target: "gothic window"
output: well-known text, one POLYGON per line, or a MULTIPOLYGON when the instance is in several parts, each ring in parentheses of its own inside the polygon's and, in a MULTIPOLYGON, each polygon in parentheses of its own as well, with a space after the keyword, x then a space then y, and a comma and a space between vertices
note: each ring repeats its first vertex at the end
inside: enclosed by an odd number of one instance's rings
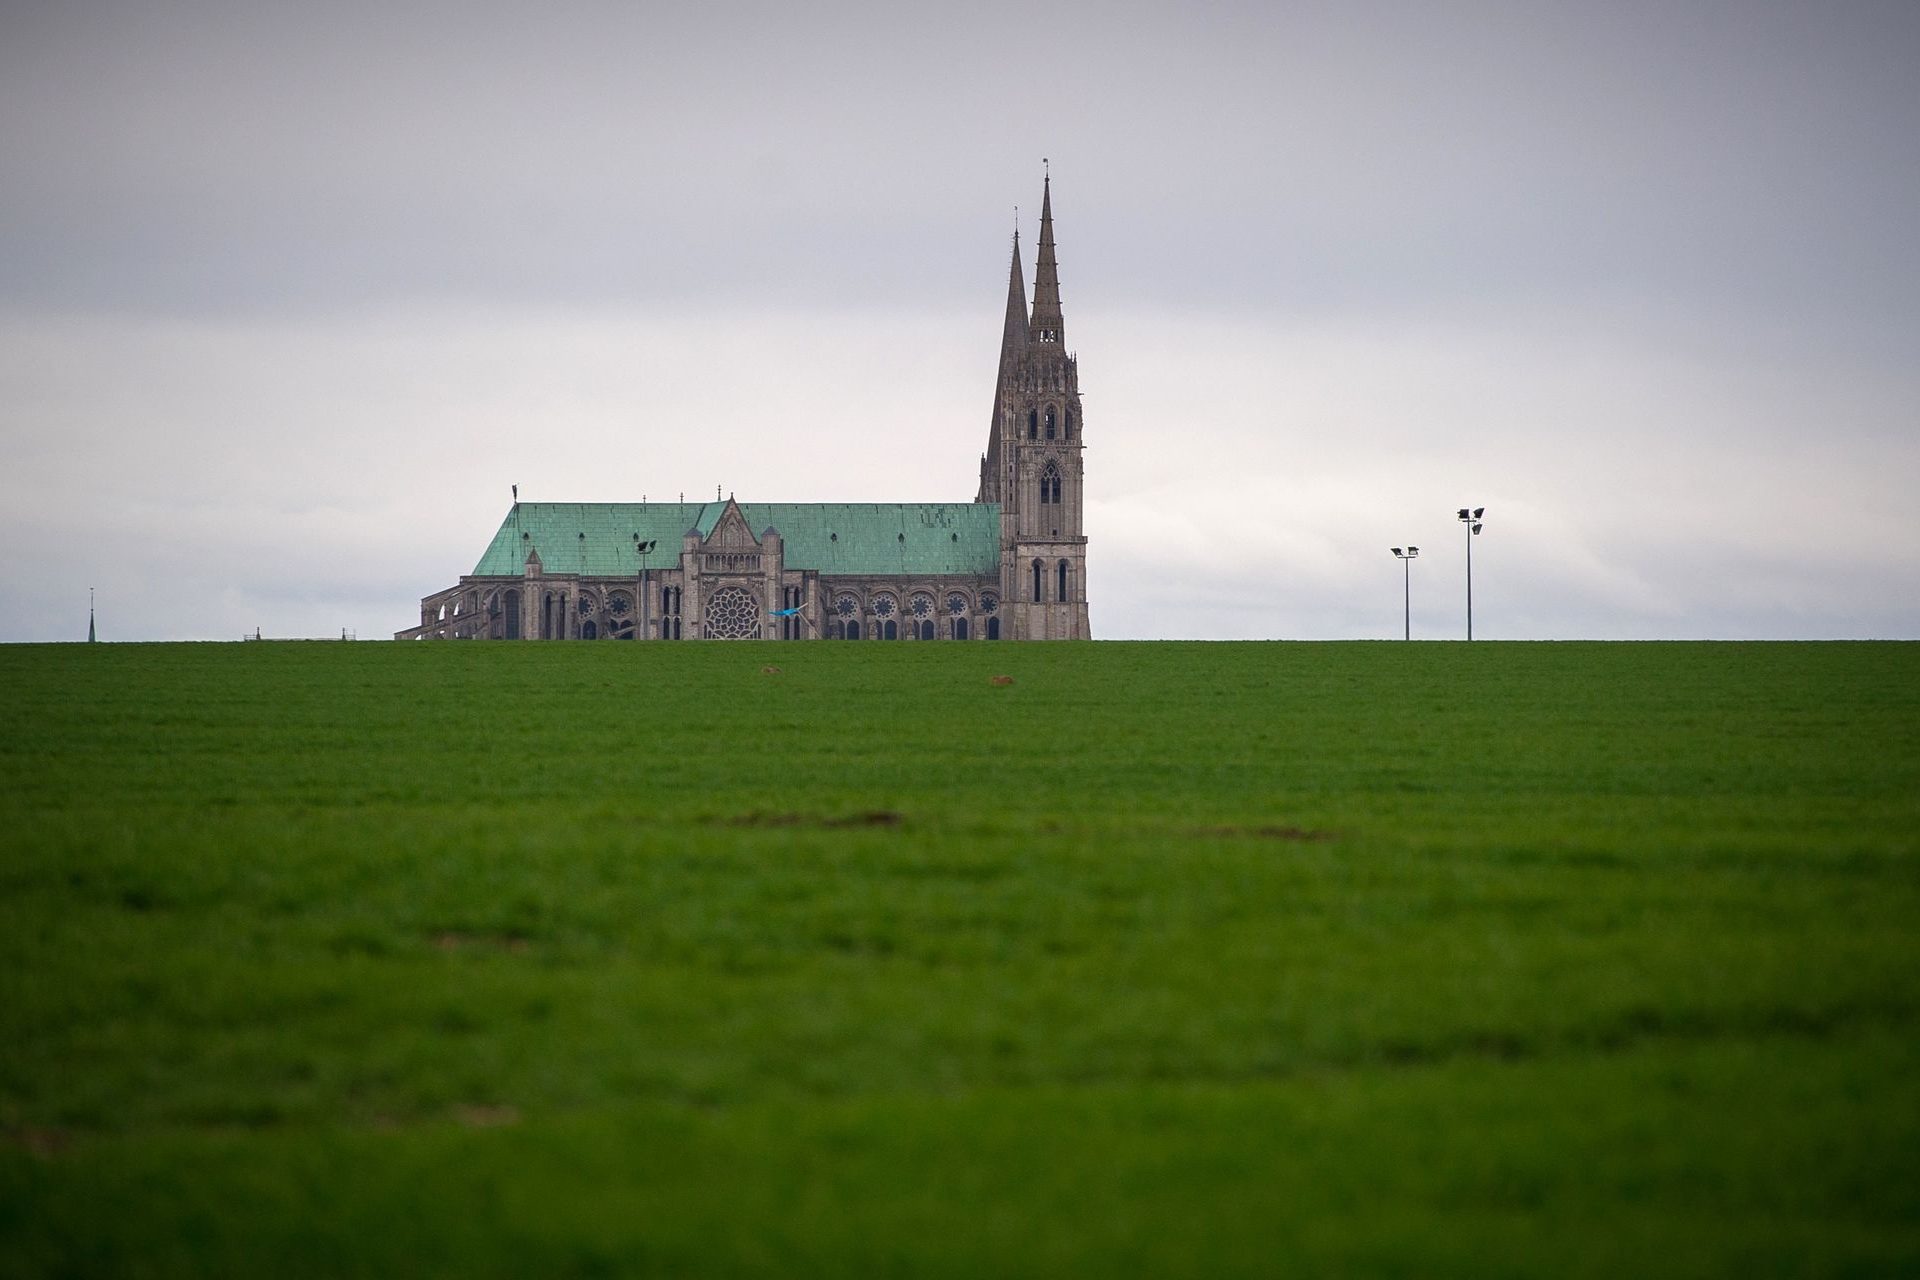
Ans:
POLYGON ((1028 416, 1028 433, 1029 439, 1036 439, 1038 436, 1037 423, 1037 411, 1030 410, 1028 416))
POLYGON ((593 640, 598 638, 598 630, 594 620, 588 619, 581 624, 580 638, 584 640, 593 640))
POLYGON ((1034 559, 1031 564, 1032 572, 1032 600, 1037 603, 1043 601, 1043 563, 1038 559, 1034 559))
POLYGON ((878 637, 885 640, 895 640, 899 638, 898 624, 896 620, 889 618, 879 625, 878 637))
POLYGON ((1044 434, 1046 439, 1051 440, 1056 439, 1056 411, 1054 406, 1050 405, 1046 407, 1044 420, 1045 426, 1044 434))
POLYGON ((738 587, 723 587, 707 601, 705 635, 711 639, 759 639, 761 635, 759 610, 753 598, 744 590, 738 587))
POLYGON ((893 598, 887 595, 878 595, 873 602, 872 609, 875 614, 883 619, 892 617, 896 612, 897 606, 893 598))
POLYGON ((986 639, 990 641, 996 641, 1000 639, 1000 619, 996 616, 990 616, 986 621, 986 639))
POLYGON ((935 640, 935 624, 932 618, 928 617, 919 621, 917 625, 917 638, 921 640, 935 640))
POLYGON ((1061 500, 1061 475, 1058 467, 1054 461, 1049 460, 1042 471, 1040 479, 1040 502, 1044 505, 1060 504, 1061 500))
POLYGON ((852 594, 843 594, 836 599, 835 610, 842 618, 851 617, 858 612, 858 602, 852 594))
POLYGON ((521 598, 518 590, 508 590, 503 596, 504 626, 504 634, 507 639, 520 639, 522 634, 521 621, 521 598))
POLYGON ((623 618, 629 613, 632 607, 631 600, 624 593, 616 592, 609 595, 607 602, 608 611, 614 618, 623 618))
POLYGON ((969 639, 969 620, 963 616, 953 617, 951 624, 952 639, 963 641, 969 639))
POLYGON ((991 615, 997 612, 998 602, 996 596, 989 594, 983 594, 980 599, 980 608, 983 613, 991 615))
POLYGON ((925 618, 931 615, 933 611, 933 601, 930 596, 923 594, 917 594, 910 600, 910 608, 913 615, 917 618, 925 618))
POLYGON ((1074 435, 1074 416, 1072 410, 1068 409, 1064 415, 1064 437, 1070 441, 1074 435))
POLYGON ((1058 561, 1057 570, 1057 599, 1062 602, 1066 602, 1069 598, 1069 568, 1068 563, 1065 559, 1058 561))
POLYGON ((846 620, 845 627, 845 637, 849 640, 861 640, 861 623, 856 617, 846 620))
POLYGON ((958 616, 966 614, 968 610, 966 597, 962 593, 955 592, 949 594, 946 598, 945 604, 949 614, 958 616))
POLYGON ((577 609, 582 618, 590 617, 594 611, 594 600, 589 594, 582 593, 577 602, 577 609))

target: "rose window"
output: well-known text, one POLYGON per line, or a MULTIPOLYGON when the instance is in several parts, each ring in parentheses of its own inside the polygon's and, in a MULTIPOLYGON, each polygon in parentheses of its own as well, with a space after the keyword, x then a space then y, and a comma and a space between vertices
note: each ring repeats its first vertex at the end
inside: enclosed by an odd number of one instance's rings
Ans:
POLYGON ((857 612, 858 608, 857 600, 851 594, 840 596, 836 602, 835 609, 838 614, 843 617, 851 617, 857 612))
POLYGON ((609 611, 615 618, 624 616, 631 610, 631 602, 624 594, 618 593, 609 594, 607 605, 609 611))
POLYGON ((881 596, 874 601, 873 607, 874 613, 883 618, 890 617, 895 613, 896 607, 894 600, 886 596, 881 596))
POLYGON ((967 603, 965 597, 958 593, 952 593, 946 599, 946 607, 949 613, 955 615, 964 615, 967 611, 967 603))
POLYGON ((998 603, 996 597, 989 595, 982 595, 980 603, 980 607, 982 612, 990 615, 996 613, 998 603))
POLYGON ((911 610, 916 617, 924 618, 932 612, 933 603, 930 597, 922 595, 914 597, 911 602, 911 610))
POLYGON ((705 635, 713 639, 758 639, 761 633, 758 607, 750 595, 743 589, 736 587, 725 587, 716 592, 707 603, 705 635))

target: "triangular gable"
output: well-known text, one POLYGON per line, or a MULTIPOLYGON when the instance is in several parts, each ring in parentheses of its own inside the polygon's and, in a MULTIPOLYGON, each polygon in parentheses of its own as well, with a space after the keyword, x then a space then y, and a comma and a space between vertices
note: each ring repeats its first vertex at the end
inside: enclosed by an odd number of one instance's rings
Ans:
POLYGON ((730 497, 718 520, 704 541, 704 546, 723 549, 756 549, 759 545, 759 540, 754 534, 736 502, 730 497))

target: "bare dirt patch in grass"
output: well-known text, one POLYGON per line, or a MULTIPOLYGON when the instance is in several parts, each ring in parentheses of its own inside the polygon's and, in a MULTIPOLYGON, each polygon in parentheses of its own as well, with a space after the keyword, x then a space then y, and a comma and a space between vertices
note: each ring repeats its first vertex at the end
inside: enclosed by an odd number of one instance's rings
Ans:
POLYGON ((526 937, 516 934, 494 934, 453 931, 442 931, 435 934, 432 939, 434 945, 440 949, 449 951, 470 947, 480 947, 519 953, 528 950, 529 942, 526 937))
POLYGON ((864 828, 897 828, 905 823, 904 815, 894 810, 871 810, 855 814, 839 816, 808 815, 790 812, 770 814, 757 813, 741 815, 723 820, 723 825, 732 827, 841 829, 864 828))

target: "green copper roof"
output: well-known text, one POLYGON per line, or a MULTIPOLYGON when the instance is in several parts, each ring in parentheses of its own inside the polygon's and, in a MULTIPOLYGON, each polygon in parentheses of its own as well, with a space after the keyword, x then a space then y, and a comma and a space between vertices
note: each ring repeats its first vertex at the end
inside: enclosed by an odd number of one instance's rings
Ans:
MULTIPOLYGON (((739 508, 756 537, 770 525, 783 537, 786 568, 817 570, 826 575, 995 575, 999 567, 999 505, 971 503, 836 504, 832 503, 743 503, 739 508)), ((606 576, 633 575, 642 567, 635 543, 658 542, 645 564, 655 568, 677 567, 684 535, 691 527, 708 536, 725 510, 726 503, 521 503, 511 509, 472 574, 520 576, 529 551, 538 551, 545 572, 606 576)))

